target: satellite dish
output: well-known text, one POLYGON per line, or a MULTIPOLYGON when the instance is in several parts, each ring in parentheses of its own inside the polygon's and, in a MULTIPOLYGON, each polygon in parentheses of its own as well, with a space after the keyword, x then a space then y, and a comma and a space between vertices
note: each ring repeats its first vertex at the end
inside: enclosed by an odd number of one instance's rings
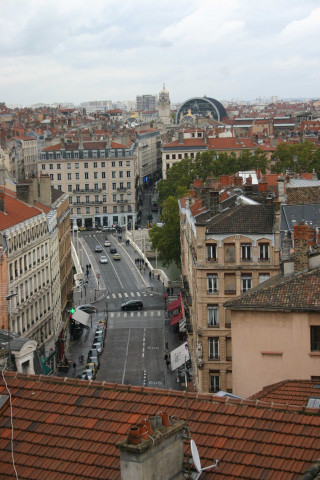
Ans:
POLYGON ((215 460, 215 464, 212 465, 207 467, 202 468, 200 458, 196 444, 193 439, 191 439, 190 446, 191 446, 191 450, 193 461, 193 462, 198 473, 201 473, 202 471, 217 467, 219 463, 219 460, 215 460))

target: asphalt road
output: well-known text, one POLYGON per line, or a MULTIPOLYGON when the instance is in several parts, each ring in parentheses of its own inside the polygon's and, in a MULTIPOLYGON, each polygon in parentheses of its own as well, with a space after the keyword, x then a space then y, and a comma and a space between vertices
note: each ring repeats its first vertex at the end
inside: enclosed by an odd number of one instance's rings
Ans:
POLYGON ((126 247, 124 235, 120 241, 117 234, 90 232, 80 232, 85 243, 89 260, 92 259, 92 274, 100 274, 99 282, 106 285, 106 296, 98 305, 98 314, 94 316, 94 323, 104 316, 106 301, 108 305, 108 326, 103 354, 100 359, 101 365, 97 375, 97 380, 114 382, 122 384, 144 385, 166 387, 166 366, 164 361, 165 331, 163 293, 154 292, 145 285, 144 278, 149 272, 141 273, 135 263, 131 247, 126 247), (143 300, 144 306, 143 310, 125 312, 121 310, 121 304, 131 299, 143 300), (109 250, 112 246, 116 248, 121 257, 121 261, 115 261, 109 250), (108 264, 99 264, 101 255, 108 256, 108 264), (102 253, 94 253, 95 245, 102 245, 102 253), (111 247, 104 247, 106 236, 110 240, 111 247))

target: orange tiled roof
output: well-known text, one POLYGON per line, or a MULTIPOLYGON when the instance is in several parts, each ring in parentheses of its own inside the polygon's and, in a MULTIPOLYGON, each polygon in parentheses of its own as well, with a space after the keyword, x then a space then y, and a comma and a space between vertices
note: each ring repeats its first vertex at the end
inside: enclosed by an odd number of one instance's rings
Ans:
MULTIPOLYGON (((171 415, 186 420, 186 401, 184 392, 64 378, 26 375, 12 372, 4 372, 12 396, 14 439, 14 457, 19 478, 27 479, 44 478, 70 480, 120 479, 120 462, 116 442, 124 440, 131 426, 164 409, 171 415)), ((197 444, 203 467, 212 464, 213 459, 218 458, 220 462, 218 469, 206 472, 206 479, 223 480, 279 479, 290 480, 301 475, 319 457, 320 443, 320 419, 319 410, 257 401, 215 397, 209 394, 188 393, 189 424, 192 437, 197 444)), ((0 419, 0 446, 1 478, 11 480, 13 476, 11 444, 10 407, 8 403, 2 409, 0 419)), ((0 385, 0 395, 8 395, 7 390, 1 376, 0 385)))
POLYGON ((250 138, 244 138, 229 137, 225 138, 209 138, 209 148, 213 150, 218 150, 239 149, 237 150, 252 148, 258 148, 258 145, 250 138))
POLYGON ((0 231, 13 226, 21 222, 41 214, 43 212, 34 206, 30 206, 23 202, 17 199, 13 196, 5 192, 5 213, 0 211, 0 231))
POLYGON ((253 399, 262 400, 267 402, 286 403, 299 406, 306 406, 310 397, 316 397, 320 398, 320 380, 319 382, 312 380, 285 380, 265 387, 259 392, 258 392, 250 398, 253 399))
POLYGON ((204 143, 204 142, 203 138, 198 138, 194 139, 184 138, 183 143, 179 143, 178 139, 174 141, 163 145, 163 148, 179 147, 183 148, 190 147, 207 147, 207 143, 204 143))

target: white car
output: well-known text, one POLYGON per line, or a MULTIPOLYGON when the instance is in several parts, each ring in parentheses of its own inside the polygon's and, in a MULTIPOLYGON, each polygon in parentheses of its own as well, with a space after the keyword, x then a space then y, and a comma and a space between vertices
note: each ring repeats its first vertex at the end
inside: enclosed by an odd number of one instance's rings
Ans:
POLYGON ((110 247, 111 245, 110 241, 108 240, 107 239, 104 243, 105 248, 106 247, 110 247))
POLYGON ((101 256, 100 259, 100 263, 103 264, 107 264, 108 262, 108 260, 106 256, 101 256))

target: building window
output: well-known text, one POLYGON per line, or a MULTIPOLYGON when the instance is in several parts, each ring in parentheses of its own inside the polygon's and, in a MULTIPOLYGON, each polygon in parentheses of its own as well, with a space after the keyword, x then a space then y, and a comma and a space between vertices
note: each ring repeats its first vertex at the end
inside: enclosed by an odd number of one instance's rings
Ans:
POLYGON ((56 152, 56 158, 59 159, 61 158, 61 156, 60 152, 56 152))
POLYGON ((79 180, 79 173, 76 173, 75 175, 75 179, 78 180, 79 180))
POLYGON ((127 182, 127 189, 131 189, 131 182, 127 182))
POLYGON ((105 195, 103 195, 103 203, 106 203, 107 201, 107 196, 105 195))
POLYGON ((72 180, 72 174, 70 173, 67 174, 67 179, 70 180, 72 180))
POLYGON ((84 158, 88 158, 89 154, 88 156, 88 150, 84 150, 83 152, 83 156, 84 158))
POLYGON ((112 183, 112 189, 115 190, 116 190, 116 183, 112 183))
POLYGON ((94 172, 94 179, 98 179, 98 172, 94 172))
POLYGON ((225 294, 236 294, 236 281, 235 274, 225 274, 224 278, 225 290, 225 294))
POLYGON ((57 169, 59 169, 60 171, 61 167, 61 164, 59 164, 61 163, 57 164, 57 169))
POLYGON ((114 171, 112 171, 112 178, 116 178, 116 172, 114 171))
POLYGON ((79 163, 75 163, 75 169, 79 169, 79 163))
POLYGON ((97 214, 101 213, 99 211, 99 207, 95 207, 95 213, 97 214))
POLYGON ((270 274, 268 273, 263 273, 259 274, 259 284, 264 282, 268 280, 270 278, 270 274))
POLYGON ((251 289, 252 287, 252 275, 250 274, 243 274, 245 275, 241 275, 241 286, 242 292, 245 292, 251 289))
POLYGON ((209 374, 209 390, 211 393, 215 393, 219 391, 220 391, 220 372, 218 371, 211 371, 209 374))
POLYGON ((80 196, 76 196, 76 202, 79 203, 80 203, 80 196))
POLYGON ((61 182, 61 174, 59 174, 61 173, 57 174, 57 180, 60 180, 61 182))
POLYGON ((86 196, 85 199, 86 203, 90 203, 90 196, 86 196))
POLYGON ((216 261, 217 259, 217 245, 215 244, 208 244, 206 245, 207 255, 207 261, 216 261))
POLYGON ((77 208, 77 214, 80 215, 81 213, 81 208, 77 208))
POLYGON ((72 204, 73 203, 73 199, 71 195, 69 198, 69 204, 72 204))
POLYGON ((168 161, 170 159, 170 155, 168 154, 167 153, 165 157, 168 161))
POLYGON ((71 152, 67 152, 66 155, 66 156, 69 160, 71 157, 71 152))
POLYGON ((76 191, 80 191, 80 184, 76 184, 75 186, 76 188, 75 189, 76 191))
POLYGON ((209 360, 219 360, 220 356, 219 345, 219 337, 213 337, 208 339, 209 347, 209 360))
POLYGON ((99 195, 95 195, 95 201, 96 203, 99 202, 99 195))
POLYGON ((79 152, 74 152, 74 158, 79 158, 79 152))
POLYGON ((234 263, 235 261, 235 245, 233 244, 224 244, 224 251, 225 259, 225 263, 234 263))
POLYGON ((84 168, 87 169, 88 169, 88 164, 86 161, 84 164, 84 168))
POLYGON ((113 198, 113 202, 116 202, 116 194, 113 194, 112 196, 113 198))
POLYGON ((260 243, 259 246, 259 259, 263 261, 264 260, 269 260, 269 244, 267 243, 260 243))
POLYGON ((85 184, 85 190, 88 191, 89 189, 89 184, 85 184))
POLYGON ((115 161, 112 161, 111 166, 114 167, 115 167, 115 161))
POLYGON ((210 294, 214 293, 218 293, 218 278, 217 274, 207 274, 207 293, 210 294))
POLYGON ((98 190, 99 189, 98 184, 99 183, 95 183, 94 186, 94 190, 98 190))
POLYGON ((106 177, 106 172, 102 172, 102 178, 105 179, 106 177))
POLYGON ((42 164, 42 170, 45 170, 46 169, 46 165, 44 164, 42 164))
POLYGON ((87 179, 89 179, 89 172, 85 172, 84 174, 84 178, 87 179))
POLYGON ((67 163, 67 169, 71 169, 71 163, 67 163))
POLYGON ((123 171, 119 171, 119 178, 123 178, 123 171))
POLYGON ((176 154, 172 154, 172 159, 176 159, 176 154))
POLYGON ((54 175, 52 174, 50 174, 50 178, 52 182, 54 179, 54 175))
POLYGON ((49 169, 52 170, 53 168, 53 164, 49 164, 49 169))
POLYGON ((130 166, 130 160, 126 160, 126 166, 130 166))
POLYGON ((208 326, 213 327, 217 327, 219 326, 218 309, 218 305, 208 305, 208 326))
POLYGON ((241 261, 250 261, 251 259, 251 244, 241 244, 241 261))
POLYGON ((105 168, 105 162, 101 162, 101 168, 105 168))
POLYGON ((113 206, 113 213, 117 213, 117 206, 113 206))
POLYGON ((58 190, 61 191, 62 190, 62 186, 60 185, 58 185, 58 190))
MULTIPOLYGON (((123 165, 123 161, 119 161, 119 167, 122 167, 123 165)), ((117 152, 122 154, 122 151, 120 150, 117 152)))
POLYGON ((72 185, 68 185, 68 192, 72 192, 72 185))
POLYGON ((102 190, 104 190, 105 192, 106 188, 106 183, 102 183, 102 190))
POLYGON ((132 172, 128 171, 126 173, 127 178, 130 178, 131 177, 131 173, 132 172))
MULTIPOLYGON (((97 162, 94 162, 93 164, 94 168, 98 168, 98 166, 97 162)), ((95 156, 94 158, 96 158, 95 156)), ((93 151, 93 153, 94 153, 94 152, 93 151)), ((95 153, 96 153, 96 152, 95 151, 95 153)))
POLYGON ((120 213, 124 213, 125 212, 124 207, 122 204, 120 207, 120 213))
POLYGON ((103 213, 107 213, 107 207, 105 206, 103 206, 103 213))
POLYGON ((320 326, 310 326, 311 344, 311 351, 314 351, 319 352, 320 350, 320 326))
POLYGON ((90 214, 90 207, 86 207, 86 214, 90 214))

